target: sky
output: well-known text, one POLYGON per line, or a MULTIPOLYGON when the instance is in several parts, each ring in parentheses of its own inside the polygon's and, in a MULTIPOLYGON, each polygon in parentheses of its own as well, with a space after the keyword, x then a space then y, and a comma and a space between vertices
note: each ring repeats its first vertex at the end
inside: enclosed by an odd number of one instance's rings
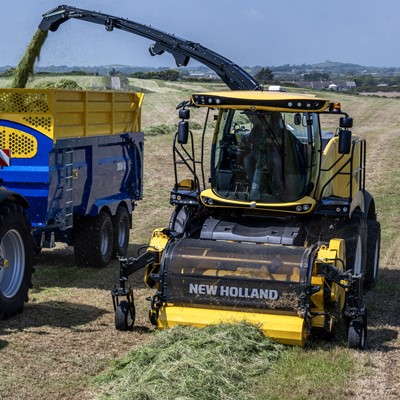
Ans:
MULTIPOLYGON (((0 0, 0 66, 17 65, 42 18, 42 14, 61 4, 98 11, 149 25, 188 40, 200 43, 242 66, 270 66, 308 64, 323 62, 327 60, 368 66, 389 67, 400 67, 400 0, 367 1, 363 0, 247 0, 204 0, 198 1, 164 0, 0 0)), ((121 64, 135 66, 175 66, 171 54, 151 57, 147 48, 153 43, 147 39, 121 31, 107 32, 103 26, 82 21, 71 20, 61 25, 57 32, 50 32, 42 50, 39 66, 57 65, 78 66, 89 66, 121 64)))

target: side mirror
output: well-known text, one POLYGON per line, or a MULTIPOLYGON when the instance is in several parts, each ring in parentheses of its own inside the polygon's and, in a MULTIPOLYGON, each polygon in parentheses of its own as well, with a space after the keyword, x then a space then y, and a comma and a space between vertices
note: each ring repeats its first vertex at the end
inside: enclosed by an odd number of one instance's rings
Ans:
POLYGON ((340 130, 339 133, 339 150, 338 150, 340 154, 349 154, 351 150, 352 139, 352 135, 351 131, 347 130, 340 130))
POLYGON ((353 126, 353 118, 349 117, 341 117, 340 120, 340 125, 338 125, 342 128, 352 128, 353 126))
POLYGON ((181 144, 187 144, 188 140, 189 130, 189 125, 188 121, 185 121, 183 120, 179 122, 178 127, 178 143, 181 144))
POLYGON ((302 124, 302 115, 300 113, 296 113, 294 116, 294 123, 297 127, 298 126, 302 124))
POLYGON ((179 112, 179 118, 183 120, 191 119, 190 118, 190 110, 186 109, 180 109, 179 112))
POLYGON ((190 110, 186 109, 180 109, 179 112, 179 117, 181 120, 178 125, 178 143, 182 145, 183 144, 187 144, 188 140, 189 130, 189 125, 187 120, 190 118, 190 110))

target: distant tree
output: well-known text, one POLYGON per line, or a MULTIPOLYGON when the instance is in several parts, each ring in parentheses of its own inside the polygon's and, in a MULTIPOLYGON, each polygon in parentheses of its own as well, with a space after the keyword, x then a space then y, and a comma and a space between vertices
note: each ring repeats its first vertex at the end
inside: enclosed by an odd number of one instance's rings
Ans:
POLYGON ((180 75, 180 74, 178 71, 171 69, 163 71, 160 72, 160 78, 167 81, 176 81, 179 79, 180 75))
POLYGON ((304 80, 309 82, 314 81, 325 81, 330 79, 330 75, 328 73, 314 72, 310 72, 312 73, 307 73, 303 75, 303 78, 304 80))
POLYGON ((274 80, 274 76, 271 70, 271 69, 264 67, 262 68, 261 68, 259 72, 256 73, 254 77, 258 81, 262 84, 268 83, 273 81, 274 80))
POLYGON ((177 71, 172 69, 168 69, 168 70, 155 71, 147 72, 136 72, 131 75, 133 78, 144 79, 158 79, 166 81, 177 81, 180 77, 180 73, 177 71))
POLYGON ((1 77, 10 77, 14 76, 15 72, 16 69, 14 68, 10 68, 6 70, 0 74, 1 77))
POLYGON ((372 86, 376 86, 377 83, 375 78, 372 75, 368 74, 364 74, 366 75, 362 75, 358 76, 354 79, 358 87, 372 86))
POLYGON ((113 67, 112 70, 109 71, 109 75, 112 76, 117 76, 119 72, 113 67))

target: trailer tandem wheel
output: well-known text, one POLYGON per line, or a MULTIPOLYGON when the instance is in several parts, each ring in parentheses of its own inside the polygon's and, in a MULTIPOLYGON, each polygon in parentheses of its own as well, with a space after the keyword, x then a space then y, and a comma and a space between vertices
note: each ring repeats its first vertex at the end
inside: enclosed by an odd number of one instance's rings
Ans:
POLYGON ((81 266, 104 267, 110 262, 113 248, 113 229, 111 217, 107 212, 101 211, 97 217, 87 217, 80 219, 75 226, 74 237, 74 251, 77 264, 81 266))
POLYGON ((116 215, 112 218, 113 226, 113 250, 112 257, 116 258, 119 256, 126 256, 128 248, 129 243, 130 225, 130 221, 129 214, 126 208, 120 205, 117 210, 116 215))

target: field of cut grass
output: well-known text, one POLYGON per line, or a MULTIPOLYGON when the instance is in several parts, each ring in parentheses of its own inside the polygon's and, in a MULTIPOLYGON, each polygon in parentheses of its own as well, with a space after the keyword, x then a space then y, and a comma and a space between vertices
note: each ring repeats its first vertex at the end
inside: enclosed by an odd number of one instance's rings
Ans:
MULTIPOLYGON (((224 327, 204 331, 188 328, 156 333, 148 321, 146 297, 153 293, 143 285, 140 272, 131 278, 134 287, 137 312, 136 327, 133 332, 118 332, 114 328, 110 289, 118 280, 118 262, 113 263, 104 269, 81 269, 76 267, 71 249, 61 246, 52 250, 43 250, 38 259, 29 302, 22 314, 0 324, 0 399, 84 399, 105 398, 154 399, 290 399, 330 398, 397 399, 400 392, 400 299, 399 238, 400 214, 398 205, 400 194, 400 160, 398 153, 400 142, 400 100, 332 94, 354 119, 354 133, 367 138, 367 188, 375 197, 383 232, 380 279, 376 288, 368 293, 369 321, 369 346, 365 352, 349 350, 342 339, 331 342, 315 340, 307 350, 282 346, 274 347, 255 330, 230 331, 224 327)), ((145 136, 145 153, 144 200, 139 203, 135 212, 129 252, 133 256, 141 245, 147 244, 153 229, 167 225, 172 209, 169 203, 169 193, 173 185, 172 166, 172 133, 145 136)), ((167 84, 161 87, 155 82, 134 82, 134 86, 149 87, 143 106, 143 127, 148 128, 164 124, 169 126, 177 122, 176 104, 188 97, 191 85, 167 84)), ((193 121, 201 122, 204 114, 200 110, 192 112, 193 121)), ((210 90, 196 85, 194 91, 210 90)))

